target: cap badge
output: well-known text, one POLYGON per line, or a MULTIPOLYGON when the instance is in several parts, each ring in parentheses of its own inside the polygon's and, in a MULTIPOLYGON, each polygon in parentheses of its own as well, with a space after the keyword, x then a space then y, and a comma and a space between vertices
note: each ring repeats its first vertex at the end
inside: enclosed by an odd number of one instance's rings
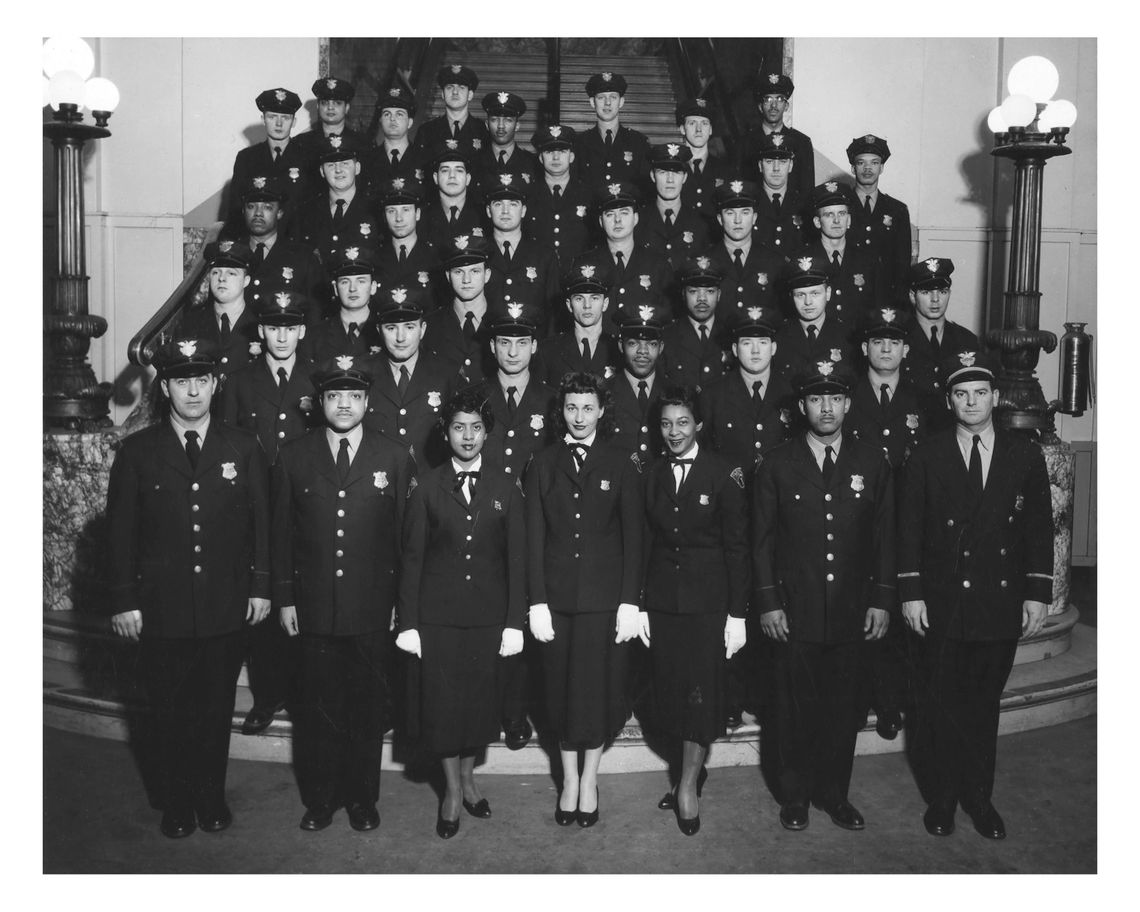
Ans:
POLYGON ((524 172, 520 175, 524 183, 529 184, 531 180, 531 176, 528 172, 524 172))
POLYGON ((333 90, 337 87, 337 80, 334 78, 330 78, 326 80, 326 85, 328 89, 333 90))
POLYGON ((553 125, 548 127, 549 135, 553 138, 557 138, 561 135, 562 129, 560 125, 553 125))
POLYGON ((710 265, 710 261, 708 257, 701 256, 696 259, 696 263, 699 269, 704 270, 709 269, 710 265))
POLYGON ((872 134, 867 134, 864 138, 864 142, 868 144, 872 144, 876 141, 876 137, 872 134))
POLYGON ((778 84, 779 80, 779 76, 776 74, 769 74, 768 79, 769 83, 773 85, 778 84))
POLYGON ((738 194, 742 193, 743 189, 743 181, 735 180, 730 182, 730 189, 733 193, 738 194))
POLYGON ((286 91, 279 89, 275 91, 275 96, 276 100, 280 102, 284 102, 286 98, 286 91))
POLYGON ((502 91, 497 94, 497 99, 500 105, 504 105, 508 103, 509 97, 509 93, 502 91))
POLYGON ((337 356, 335 360, 338 368, 341 370, 346 371, 352 369, 353 365, 353 357, 348 355, 344 355, 340 356, 337 356))
POLYGON ((643 274, 639 276, 640 286, 645 289, 649 290, 651 286, 651 277, 647 274, 643 274))
POLYGON ((284 281, 291 282, 294 276, 294 272, 292 267, 282 267, 282 277, 284 281))
POLYGON ((328 138, 329 143, 332 148, 339 150, 342 143, 342 138, 340 134, 336 134, 334 135, 330 135, 328 138))
POLYGON ((762 308, 758 307, 749 307, 747 311, 749 319, 753 321, 759 321, 762 316, 762 308))
POLYGON ((462 71, 462 66, 457 64, 453 64, 450 68, 453 74, 460 74, 462 71))
POLYGON ((680 148, 679 144, 671 143, 666 145, 667 154, 672 158, 677 157, 679 154, 680 148))
POLYGON ((801 270, 805 272, 811 269, 813 262, 812 257, 808 256, 798 258, 797 264, 801 270))
POLYGON ((469 237, 466 235, 459 235, 454 240, 454 245, 456 249, 462 251, 467 249, 469 242, 469 237))
POLYGON ((394 87, 389 89, 388 94, 391 97, 400 97, 400 90, 394 87))
POLYGON ((503 186, 508 187, 511 185, 514 176, 509 173, 505 173, 498 176, 500 181, 503 186))
POLYGON ((838 191, 838 186, 837 182, 833 181, 829 181, 824 184, 825 189, 830 193, 834 193, 838 191))
POLYGON ((964 352, 959 354, 959 359, 963 367, 972 367, 975 363, 976 357, 976 353, 972 351, 964 352))
POLYGON ((603 81, 608 82, 612 81, 612 73, 608 72, 602 72, 602 77, 603 81))
POLYGON ((280 292, 275 295, 275 301, 278 307, 284 310, 290 306, 291 302, 291 297, 288 293, 280 292))
POLYGON ((881 310, 881 318, 884 323, 892 323, 895 321, 897 314, 896 310, 891 308, 886 308, 881 310))
POLYGON ((255 189, 263 189, 266 185, 266 178, 260 176, 258 177, 254 177, 252 182, 255 189))
POLYGON ((481 140, 476 138, 471 140, 471 144, 473 149, 478 151, 482 148, 482 144, 481 140))
POLYGON ((583 278, 588 279, 592 278, 595 273, 595 267, 591 265, 584 265, 580 267, 580 271, 583 278))
POLYGON ((404 303, 407 297, 407 290, 403 287, 396 287, 391 290, 391 298, 394 303, 399 304, 404 303))
POLYGON ((937 273, 939 268, 939 263, 938 259, 933 257, 923 261, 929 271, 933 273, 937 273))
POLYGON ((404 188, 405 182, 403 178, 396 178, 391 181, 391 189, 397 190, 401 190, 404 188))
POLYGON ((695 99, 695 103, 698 107, 703 108, 707 107, 707 99, 699 97, 695 99))
POLYGON ((181 355, 188 358, 195 355, 197 343, 191 340, 192 341, 183 341, 178 343, 181 355))
POLYGON ((651 320, 654 314, 654 310, 652 306, 646 305, 640 305, 638 311, 641 321, 647 323, 651 320))
POLYGON ((610 184, 607 188, 609 194, 614 197, 619 197, 621 190, 620 184, 610 184))
POLYGON ((359 255, 359 247, 350 247, 345 249, 344 254, 345 258, 351 261, 355 261, 359 255))
POLYGON ((523 315, 523 306, 517 302, 508 303, 507 310, 509 315, 513 320, 517 320, 523 315))
POLYGON ((821 362, 817 362, 817 367, 819 375, 824 376, 830 376, 834 369, 834 364, 830 361, 823 361, 821 362))
POLYGON ((446 139, 445 142, 446 148, 449 150, 454 150, 458 148, 458 144, 457 140, 453 139, 446 139))
POLYGON ((233 246, 233 242, 227 240, 219 243, 219 251, 222 253, 228 253, 233 246))

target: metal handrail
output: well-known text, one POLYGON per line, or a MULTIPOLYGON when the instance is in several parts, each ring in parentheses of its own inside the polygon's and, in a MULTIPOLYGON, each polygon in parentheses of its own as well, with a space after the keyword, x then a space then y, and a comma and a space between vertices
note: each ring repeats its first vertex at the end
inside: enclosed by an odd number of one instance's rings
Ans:
POLYGON ((128 360, 136 366, 149 366, 162 337, 186 308, 200 284, 206 271, 206 264, 204 252, 207 245, 217 240, 224 223, 218 221, 208 229, 205 242, 195 256, 185 277, 163 304, 130 341, 128 348, 128 360))

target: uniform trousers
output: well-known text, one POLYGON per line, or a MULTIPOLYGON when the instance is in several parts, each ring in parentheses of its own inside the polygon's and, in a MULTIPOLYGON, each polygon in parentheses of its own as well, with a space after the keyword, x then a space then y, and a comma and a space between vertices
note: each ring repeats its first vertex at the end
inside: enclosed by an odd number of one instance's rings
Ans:
POLYGON ((924 638, 911 637, 918 642, 921 676, 918 689, 920 774, 926 775, 930 802, 959 802, 969 810, 990 799, 993 789, 1001 695, 1012 668, 1018 640, 964 641, 938 636, 928 630, 924 638))
POLYGON ((292 640, 276 621, 276 612, 271 612, 270 616, 260 623, 249 627, 246 636, 250 687, 255 707, 272 707, 291 701, 295 695, 294 678, 295 660, 292 640))
POLYGON ((773 643, 773 654, 776 698, 775 711, 780 802, 784 804, 807 804, 810 800, 824 807, 847 799, 857 734, 862 724, 858 714, 858 682, 862 642, 830 644, 790 641, 773 643))
POLYGON ((387 630, 348 636, 299 635, 300 699, 295 750, 295 762, 303 803, 310 809, 356 804, 372 805, 378 802, 386 689, 384 663, 387 630))
POLYGON ((905 633, 900 618, 893 618, 884 637, 873 641, 864 641, 865 655, 862 665, 861 704, 863 709, 874 709, 877 714, 903 711, 906 707, 908 690, 905 633))
POLYGON ((158 797, 164 812, 180 816, 217 816, 225 806, 225 780, 236 687, 244 651, 243 632, 205 638, 142 638, 140 656, 154 718, 158 764, 158 797))

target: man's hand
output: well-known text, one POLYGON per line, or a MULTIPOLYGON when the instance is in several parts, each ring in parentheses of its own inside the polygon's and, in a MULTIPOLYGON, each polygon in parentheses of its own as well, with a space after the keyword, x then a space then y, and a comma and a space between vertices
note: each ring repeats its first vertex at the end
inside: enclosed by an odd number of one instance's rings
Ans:
POLYGON ((904 619, 909 628, 920 636, 925 636, 925 631, 929 626, 926 606, 924 600, 903 601, 902 610, 904 619))
POLYGON ((508 657, 521 653, 523 646, 523 630, 516 628, 504 628, 501 639, 501 643, 499 655, 503 657, 508 657))
POLYGON ((422 658, 422 650, 420 636, 417 629, 411 629, 401 632, 396 639, 396 646, 401 650, 422 658))
POLYGON ((296 607, 292 605, 288 606, 282 606, 279 610, 279 621, 282 628, 290 637, 297 636, 299 632, 296 607))
POLYGON ((637 637, 638 633, 637 625, 639 612, 637 606, 629 603, 621 603, 618 607, 615 626, 615 643, 622 643, 637 637))
POLYGON ((726 619, 724 634, 724 642, 726 649, 726 659, 729 659, 744 646, 747 640, 745 618, 734 617, 730 615, 726 619))
POLYGON ((259 598, 249 598, 247 610, 246 621, 254 625, 258 624, 265 619, 269 612, 271 603, 269 599, 259 598))
POLYGON ((787 642, 789 630, 785 611, 781 609, 771 611, 762 613, 760 619, 762 633, 771 639, 781 642, 787 642))
POLYGON ((539 603, 529 607, 529 626, 532 634, 538 642, 551 642, 554 638, 554 634, 550 609, 546 603, 539 603))
POLYGON ((119 636, 136 641, 140 638, 142 627, 142 616, 140 610, 133 610, 112 615, 111 622, 113 632, 119 636))
POLYGON ((1040 632, 1044 625, 1046 619, 1048 607, 1045 603, 1026 599, 1023 603, 1023 614, 1022 637, 1031 637, 1040 632))
POLYGON ((868 608, 865 616, 864 631, 866 640, 880 640, 885 634, 889 625, 889 615, 887 611, 874 608, 868 608))

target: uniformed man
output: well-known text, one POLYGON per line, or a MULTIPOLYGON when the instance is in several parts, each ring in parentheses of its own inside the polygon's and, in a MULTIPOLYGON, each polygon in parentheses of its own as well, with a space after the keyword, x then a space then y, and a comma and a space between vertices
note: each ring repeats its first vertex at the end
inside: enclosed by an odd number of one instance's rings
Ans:
POLYGON ((982 837, 1004 839, 1004 822, 992 803, 1001 695, 1014 662, 1019 637, 1033 637, 1042 630, 1053 595, 1053 525, 1049 482, 1041 449, 1032 439, 993 427, 993 411, 1000 401, 993 366, 979 350, 950 353, 941 371, 955 425, 919 444, 904 468, 900 492, 898 580, 904 619, 917 644, 923 676, 919 689, 918 767, 922 789, 930 804, 923 818, 928 834, 942 837, 953 832, 956 805, 961 804, 982 837))
POLYGON ((848 242, 851 223, 852 198, 850 189, 837 181, 828 181, 813 190, 810 205, 813 226, 819 231, 819 239, 790 254, 791 260, 807 255, 821 257, 828 265, 829 283, 832 293, 830 308, 833 314, 855 325, 861 322, 865 312, 878 306, 880 301, 877 277, 878 264, 873 254, 848 242))
POLYGON ((437 80, 446 113, 423 124, 416 133, 414 147, 427 156, 446 139, 453 139, 465 144, 477 152, 489 141, 486 122, 470 115, 470 103, 479 84, 478 76, 472 69, 460 64, 451 64, 441 67, 437 75, 437 80))
POLYGON ((709 147, 714 128, 713 108, 703 96, 683 100, 676 106, 675 115, 678 129, 691 156, 687 164, 689 175, 682 189, 681 199, 684 206, 697 212, 705 221, 710 230, 714 227, 716 212, 714 191, 730 177, 728 163, 713 154, 709 147))
POLYGON ((440 277, 441 265, 435 248, 420 235, 419 228, 423 198, 423 187, 419 182, 409 177, 397 176, 379 186, 378 202, 386 225, 387 237, 381 244, 377 260, 378 279, 383 288, 416 287, 428 293, 427 310, 434 309, 441 301, 444 291, 440 277))
POLYGON ((365 360, 381 353, 382 343, 372 308, 372 300, 377 291, 375 248, 351 246, 340 252, 332 263, 330 271, 333 291, 339 304, 338 312, 324 320, 309 333, 303 344, 303 352, 318 365, 338 353, 348 353, 365 360))
POLYGON ((523 301, 531 303, 539 308, 542 315, 540 327, 543 337, 550 335, 559 292, 557 259, 554 252, 525 236, 523 226, 528 207, 529 175, 504 172, 490 176, 483 195, 487 202, 487 215, 492 227, 492 240, 487 289, 488 300, 495 305, 523 301))
POLYGON ((444 249, 453 238, 462 235, 482 237, 485 231, 485 209, 479 196, 472 183, 471 163, 473 153, 470 145, 460 140, 447 139, 433 152, 432 179, 436 189, 425 204, 420 233, 438 250, 444 249))
POLYGON ((381 330, 384 354, 374 361, 374 379, 364 423, 410 448, 419 467, 435 467, 447 458, 447 449, 440 437, 437 424, 442 406, 454 391, 454 370, 450 364, 421 349, 426 326, 425 315, 432 308, 427 292, 418 286, 397 286, 385 288, 379 297, 375 321, 381 330))
POLYGON ((477 152, 473 165, 477 182, 482 189, 493 181, 494 176, 505 173, 526 175, 526 182, 536 179, 541 170, 536 155, 520 147, 515 140, 520 118, 527 110, 524 98, 510 91, 489 92, 482 100, 482 106, 487 115, 486 121, 490 142, 477 152))
POLYGON ((553 248, 558 257, 560 273, 567 270, 575 258, 591 245, 592 229, 588 219, 592 196, 571 169, 575 161, 574 142, 575 132, 569 126, 551 124, 536 131, 530 142, 537 152, 542 171, 532 188, 524 230, 541 246, 553 248))
MULTIPOLYGON (((220 417, 225 424, 254 432, 271 465, 275 462, 279 446, 304 434, 313 423, 312 362, 298 354, 298 346, 305 334, 303 302, 295 292, 281 291, 257 314, 257 332, 263 349, 256 359, 233 373, 222 391, 220 417)), ((252 627, 247 645, 248 669, 253 705, 243 721, 242 734, 251 735, 265 730, 293 696, 294 663, 288 647, 288 640, 278 624, 266 623, 252 627)))
POLYGON ((641 294, 638 288, 664 295, 670 294, 673 281, 673 270, 663 254, 638 244, 635 235, 642 198, 634 184, 623 182, 607 185, 594 199, 604 243, 578 257, 573 265, 593 265, 597 274, 607 274, 611 281, 608 295, 611 307, 604 324, 608 332, 616 329, 613 316, 641 294))
POLYGON ((421 182, 426 179, 426 163, 422 153, 417 151, 408 138, 417 110, 414 96, 400 87, 391 87, 379 99, 378 125, 379 130, 371 150, 364 155, 365 164, 364 169, 368 176, 370 189, 384 187, 395 177, 411 178, 421 182))
POLYGON ((683 189, 690 176, 688 169, 691 153, 686 145, 679 143, 669 143, 650 146, 650 178, 655 189, 655 204, 645 207, 644 218, 640 218, 635 233, 635 243, 663 256, 673 270, 679 269, 684 262, 706 248, 709 242, 707 223, 703 217, 683 202, 683 189))
MULTIPOLYGON (((337 136, 362 150, 367 146, 367 140, 360 132, 349 128, 347 118, 355 92, 353 84, 347 80, 331 76, 318 78, 313 84, 311 90, 317 101, 318 122, 315 127, 298 135, 293 142, 309 156, 311 166, 320 165, 320 153, 327 148, 331 137, 337 136)), ((367 185, 366 175, 361 184, 367 185)))
POLYGON ((458 235, 441 250, 441 261, 451 294, 449 304, 428 314, 425 341, 426 349, 449 363, 455 373, 457 389, 481 381, 492 373, 489 348, 489 327, 485 323, 488 305, 486 290, 491 244, 487 239, 478 236, 458 235))
POLYGON ((744 152, 739 173, 750 179, 755 179, 757 155, 763 135, 783 135, 786 143, 793 151, 797 165, 790 178, 790 187, 806 198, 815 184, 814 150, 810 137, 798 130, 785 125, 784 119, 794 87, 792 80, 782 73, 767 73, 761 75, 754 84, 753 97, 761 117, 760 123, 749 131, 741 145, 744 152))
POLYGON ((809 802, 829 815, 839 827, 856 830, 864 828, 864 818, 847 798, 858 727, 857 686, 863 641, 881 639, 896 608, 894 495, 889 465, 877 448, 843 434, 843 423, 850 404, 850 378, 830 360, 822 360, 796 384, 799 408, 808 430, 767 453, 757 471, 752 500, 753 605, 760 613, 760 627, 769 641, 776 686, 776 735, 778 739, 780 823, 790 831, 807 827, 809 802))
POLYGON ((665 349, 663 333, 671 321, 668 308, 659 295, 643 290, 639 303, 631 303, 616 316, 623 360, 622 369, 612 378, 614 429, 610 441, 637 458, 643 471, 661 453, 664 445, 659 422, 652 419, 653 409, 665 386, 662 356, 665 349))
POLYGON ((879 262, 880 300, 884 305, 893 305, 901 299, 907 287, 907 275, 912 259, 911 221, 907 205, 879 190, 880 179, 890 152, 886 140, 870 134, 852 140, 846 151, 855 179, 855 197, 850 238, 856 246, 870 250, 879 262))
POLYGON ((277 178, 286 210, 291 216, 310 193, 314 176, 310 167, 311 162, 305 150, 290 140, 296 113, 302 107, 299 95, 283 87, 262 91, 255 100, 267 133, 266 141, 239 151, 235 157, 228 195, 230 202, 224 211, 225 231, 230 234, 239 233, 243 229, 242 208, 245 202, 243 194, 255 176, 269 176, 277 178))
POLYGON ((163 812, 161 832, 171 838, 189 836, 197 826, 210 833, 226 829, 233 819, 225 800, 225 779, 236 684, 242 661, 245 624, 260 624, 269 611, 269 491, 265 456, 254 435, 211 420, 211 402, 217 388, 215 355, 208 341, 178 337, 157 353, 159 385, 169 405, 169 417, 124 439, 111 469, 107 509, 113 631, 140 644, 139 659, 153 710, 158 762, 158 802, 163 812))
POLYGON ((797 376, 809 372, 819 361, 827 360, 836 365, 842 364, 847 372, 853 371, 852 327, 829 311, 832 293, 828 263, 819 255, 804 254, 795 258, 784 267, 783 284, 790 299, 793 317, 785 322, 777 335, 776 370, 789 382, 797 376))
POLYGON ((702 256, 684 263, 679 273, 686 314, 664 331, 663 338, 668 353, 664 361, 664 377, 669 386, 687 386, 700 393, 702 389, 720 378, 728 369, 728 349, 731 343, 723 311, 717 312, 724 275, 708 258, 702 256))
POLYGON ((609 292, 611 281, 605 268, 586 263, 576 263, 563 278, 562 283, 567 308, 573 321, 571 329, 543 341, 539 347, 537 372, 551 386, 557 388, 565 374, 575 372, 592 373, 607 380, 613 377, 621 362, 620 348, 615 338, 604 329, 603 317, 610 306, 609 292))
POLYGON ((406 449, 378 432, 362 426, 372 379, 352 355, 344 354, 320 366, 313 379, 327 426, 282 446, 272 473, 272 596, 285 632, 298 638, 302 688, 294 745, 294 762, 306 811, 299 826, 306 831, 322 830, 330 824, 336 809, 345 805, 352 828, 366 831, 379 826, 378 797, 384 727, 384 660, 396 602, 401 530, 405 498, 414 480, 414 462, 406 449))
POLYGON ((903 364, 903 374, 918 393, 924 418, 932 431, 945 429, 953 423, 953 416, 946 406, 941 369, 944 354, 965 350, 981 351, 981 344, 973 332, 948 319, 947 314, 951 296, 951 276, 955 265, 950 258, 928 257, 913 264, 908 273, 909 297, 914 310, 915 320, 907 335, 908 352, 903 364))
MULTIPOLYGON (((902 376, 901 366, 908 350, 906 339, 909 320, 902 309, 885 307, 869 315, 867 324, 862 330, 861 348, 866 366, 853 391, 851 409, 845 424, 854 438, 881 448, 890 463, 896 480, 907 458, 926 432, 917 394, 902 376)), ((893 740, 902 727, 902 710, 906 708, 905 642, 901 625, 893 625, 883 639, 870 644, 864 666, 865 682, 863 705, 876 711, 876 732, 884 739, 893 740)))
POLYGON ((789 177, 795 166, 794 154, 784 135, 780 133, 762 136, 757 153, 761 178, 760 192, 757 196, 757 218, 754 236, 759 243, 785 254, 798 249, 807 242, 803 214, 805 199, 789 184, 789 177))
POLYGON ((593 128, 577 135, 576 157, 579 176, 590 191, 596 192, 606 185, 619 182, 630 183, 647 190, 649 141, 640 131, 620 125, 620 111, 624 107, 627 82, 619 73, 603 72, 590 77, 585 86, 595 117, 593 128))
POLYGON ((725 277, 720 302, 721 315, 725 318, 734 313, 738 315, 750 307, 778 308, 780 302, 778 294, 779 277, 785 264, 784 255, 759 243, 755 231, 758 215, 758 201, 762 193, 756 184, 750 181, 733 179, 716 188, 717 221, 723 233, 721 240, 703 253, 725 277))

